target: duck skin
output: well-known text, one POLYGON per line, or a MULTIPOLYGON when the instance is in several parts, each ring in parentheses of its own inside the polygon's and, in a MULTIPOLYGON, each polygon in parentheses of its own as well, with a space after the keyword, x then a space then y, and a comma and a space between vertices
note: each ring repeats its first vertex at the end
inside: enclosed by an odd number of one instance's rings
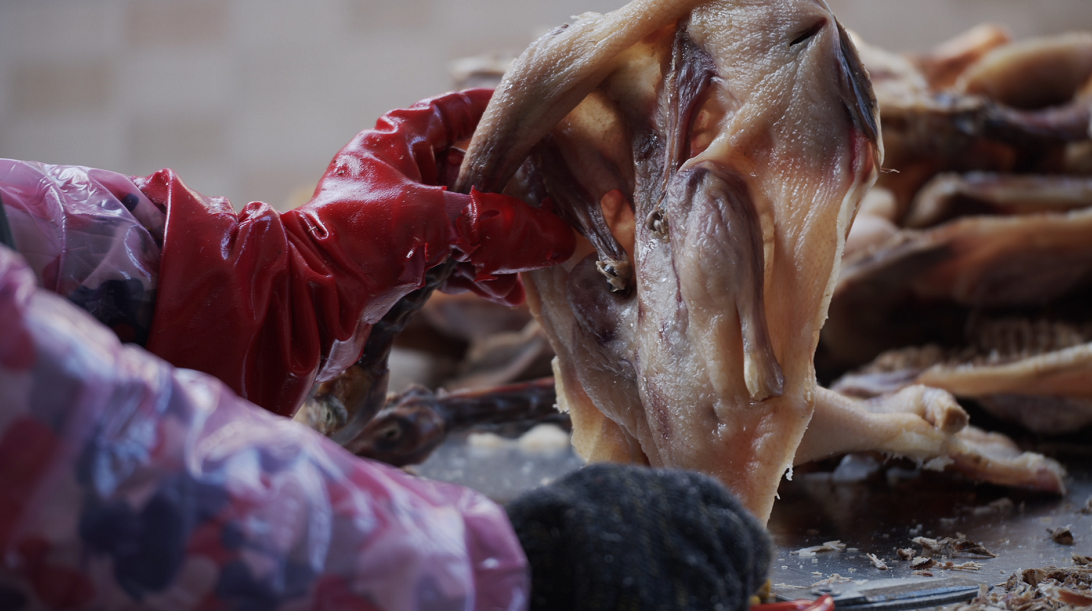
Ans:
POLYGON ((720 478, 760 520, 768 517, 780 477, 790 466, 812 414, 817 389, 812 358, 837 274, 845 237, 859 201, 874 181, 882 153, 871 86, 847 35, 823 2, 814 0, 734 1, 710 2, 636 2, 608 15, 587 14, 535 42, 506 74, 468 150, 457 188, 503 189, 537 202, 545 195, 588 241, 585 258, 527 276, 529 302, 556 350, 559 403, 571 413, 577 450, 592 460, 622 460, 701 470, 720 478))

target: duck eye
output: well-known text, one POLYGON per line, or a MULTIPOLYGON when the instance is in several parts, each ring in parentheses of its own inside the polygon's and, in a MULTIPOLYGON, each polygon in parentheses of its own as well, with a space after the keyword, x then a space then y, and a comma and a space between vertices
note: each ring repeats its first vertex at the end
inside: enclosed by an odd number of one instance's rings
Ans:
POLYGON ((392 443, 398 440, 401 436, 401 428, 396 424, 392 424, 383 428, 379 433, 379 435, 385 442, 392 443))
POLYGON ((790 43, 790 49, 808 41, 816 35, 826 25, 827 21, 826 19, 821 19, 797 35, 790 43))

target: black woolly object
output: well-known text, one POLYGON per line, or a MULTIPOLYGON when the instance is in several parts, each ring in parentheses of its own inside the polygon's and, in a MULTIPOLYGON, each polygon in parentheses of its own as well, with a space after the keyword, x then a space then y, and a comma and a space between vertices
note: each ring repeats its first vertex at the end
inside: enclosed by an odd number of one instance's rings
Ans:
POLYGON ((532 567, 531 609, 536 611, 663 610, 740 611, 748 608, 750 596, 766 582, 773 549, 766 531, 718 481, 698 473, 650 469, 628 465, 600 464, 586 467, 552 484, 522 495, 507 506, 507 512, 532 567))

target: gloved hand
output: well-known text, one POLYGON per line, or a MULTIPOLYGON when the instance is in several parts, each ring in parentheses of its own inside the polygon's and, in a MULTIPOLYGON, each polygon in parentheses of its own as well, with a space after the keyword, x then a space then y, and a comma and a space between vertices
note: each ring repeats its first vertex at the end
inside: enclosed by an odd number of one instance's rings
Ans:
POLYGON ((536 611, 597 611, 630 609, 676 611, 742 611, 748 608, 750 597, 765 583, 772 556, 772 541, 757 520, 716 480, 695 472, 660 470, 630 465, 598 464, 586 467, 550 485, 532 491, 507 504, 507 512, 532 569, 531 610, 536 611))
POLYGON ((470 137, 491 96, 489 89, 448 94, 384 116, 374 129, 360 133, 332 160, 310 203, 280 215, 265 203, 250 203, 237 215, 225 199, 205 197, 187 188, 170 169, 136 181, 142 192, 167 210, 157 305, 147 348, 176 365, 215 374, 243 397, 276 413, 292 415, 315 382, 330 379, 358 359, 370 327, 403 296, 423 285, 426 271, 452 258, 461 263, 448 288, 471 289, 498 300, 517 304, 524 296, 515 273, 565 261, 575 247, 572 230, 551 213, 499 194, 450 192, 445 186, 457 171, 458 156, 451 147, 470 137))

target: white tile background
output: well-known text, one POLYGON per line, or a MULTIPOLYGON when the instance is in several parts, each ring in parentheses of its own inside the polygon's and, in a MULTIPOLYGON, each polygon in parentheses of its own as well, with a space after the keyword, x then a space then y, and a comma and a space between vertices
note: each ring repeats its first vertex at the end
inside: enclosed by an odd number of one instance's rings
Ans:
MULTIPOLYGON (((209 195, 227 195, 239 207, 250 200, 264 200, 282 208, 306 195, 336 150, 383 112, 451 88, 450 62, 457 58, 494 51, 518 51, 538 33, 586 10, 607 11, 623 4, 619 0, 0 0, 0 156, 103 167, 133 174, 147 174, 165 166, 175 168, 192 187, 209 195)), ((923 49, 981 21, 1005 22, 1018 37, 1092 28, 1092 0, 828 0, 843 22, 872 42, 897 50, 923 49)))

